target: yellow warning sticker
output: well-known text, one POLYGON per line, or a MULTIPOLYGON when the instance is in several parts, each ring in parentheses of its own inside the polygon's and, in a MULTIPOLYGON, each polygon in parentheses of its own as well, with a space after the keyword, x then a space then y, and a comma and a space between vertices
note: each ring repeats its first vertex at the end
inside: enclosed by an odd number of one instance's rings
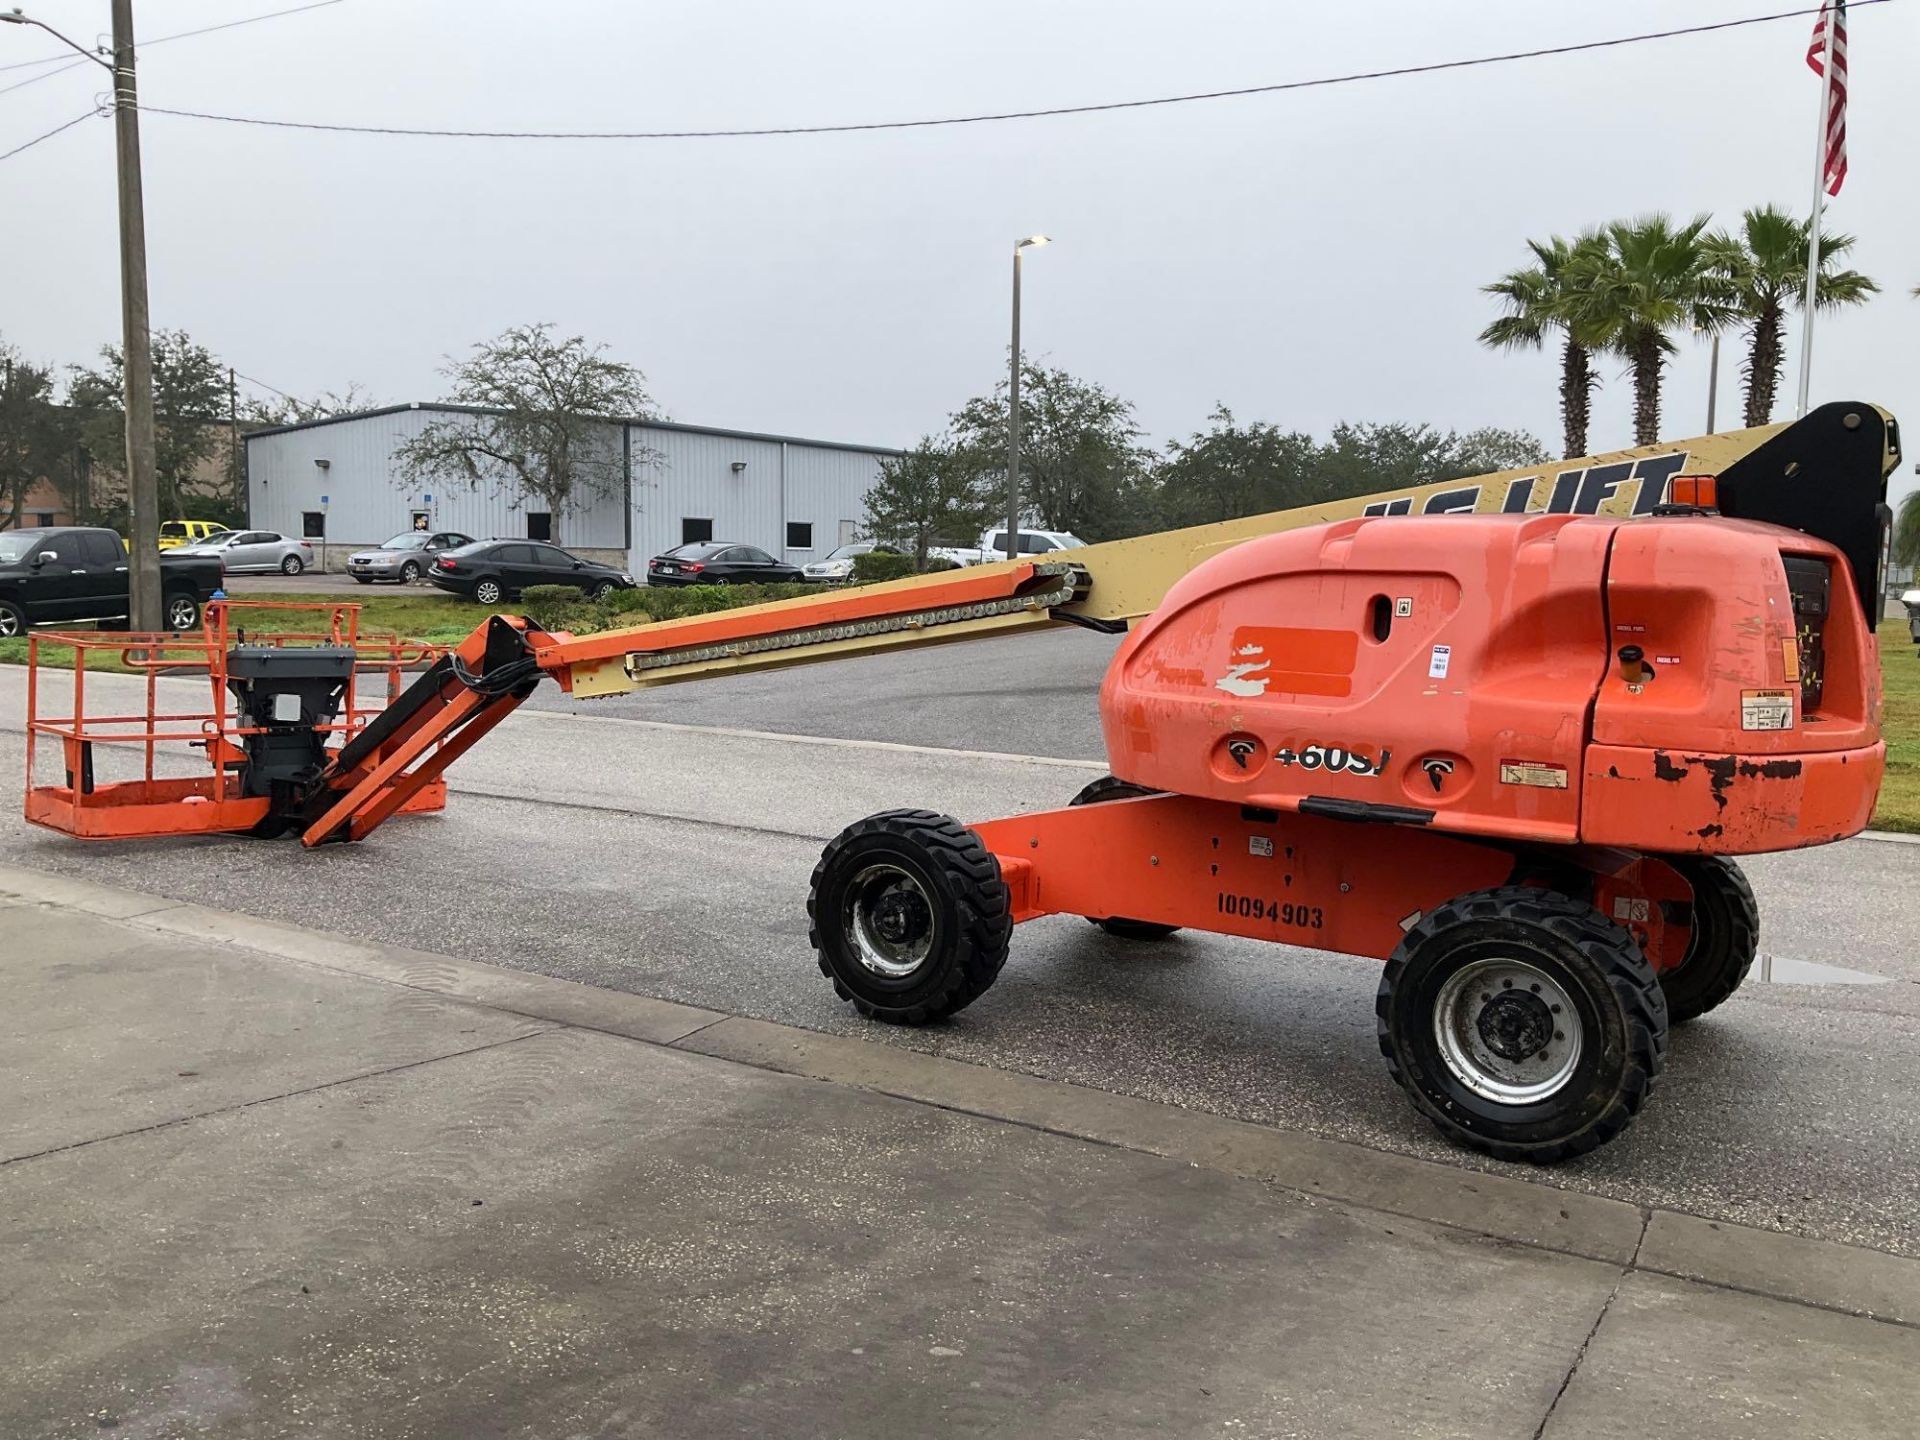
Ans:
POLYGON ((1741 728, 1745 731, 1791 730, 1794 724, 1794 690, 1782 688, 1778 689, 1742 689, 1741 728))
POLYGON ((1569 784, 1567 767, 1541 762, 1503 760, 1500 765, 1500 780, 1502 784, 1566 790, 1569 784))

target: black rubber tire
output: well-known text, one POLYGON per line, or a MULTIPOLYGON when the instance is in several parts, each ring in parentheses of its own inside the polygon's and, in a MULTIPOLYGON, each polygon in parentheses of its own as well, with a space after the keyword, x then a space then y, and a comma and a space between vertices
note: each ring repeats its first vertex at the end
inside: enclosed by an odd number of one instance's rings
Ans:
POLYGON ((421 579, 423 572, 422 568, 416 561, 403 562, 400 572, 400 584, 409 585, 416 583, 421 579))
POLYGON ((357 583, 364 585, 370 585, 374 583, 373 577, 357 575, 353 577, 357 583))
MULTIPOLYGON (((1160 793, 1107 775, 1090 782, 1068 803, 1070 807, 1103 803, 1115 800, 1140 797, 1160 793)), ((1154 941, 1165 939, 1177 933, 1181 927, 1134 920, 1121 917, 1087 917, 1089 922, 1118 938, 1154 941)))
POLYGON ((996 860, 978 836, 951 818, 926 810, 894 810, 873 815, 852 825, 826 846, 812 876, 808 905, 809 935, 823 974, 833 982, 836 993, 869 1019, 916 1026, 940 1020, 964 1008, 991 987, 1006 959, 1012 926, 1009 893, 996 860), (928 953, 915 969, 900 977, 882 977, 860 961, 843 923, 853 882, 875 862, 906 872, 930 903, 932 935, 928 953))
POLYGON ((1726 1001, 1743 983, 1757 954, 1760 918, 1752 888, 1736 862, 1721 856, 1661 856, 1693 886, 1691 939, 1681 965, 1660 974, 1659 980, 1667 1001, 1669 1024, 1681 1024, 1697 1018, 1726 1001))
POLYGON ((288 555, 283 560, 280 566, 281 573, 287 576, 292 577, 300 575, 305 569, 304 563, 298 556, 288 555))
POLYGON ((588 598, 596 602, 604 601, 613 594, 617 587, 612 581, 603 581, 593 587, 589 592, 588 598))
POLYGON ((163 603, 163 629, 178 633, 194 628, 200 621, 202 610, 199 601, 193 596, 184 592, 178 592, 165 596, 163 603), (183 607, 190 607, 190 617, 183 607))
POLYGON ((483 579, 476 584, 471 594, 471 598, 478 603, 489 605, 502 603, 507 597, 505 587, 497 581, 483 579), (483 588, 490 586, 494 591, 494 598, 490 599, 483 598, 480 592, 483 588))
POLYGON ((1436 908, 1412 927, 1387 962, 1376 1000, 1378 1042, 1394 1079, 1449 1139, 1501 1159, 1541 1164, 1557 1162, 1591 1151, 1621 1133, 1637 1114, 1662 1070, 1667 1048, 1667 1011, 1657 977, 1632 937, 1587 903, 1534 887, 1511 886, 1468 894, 1436 908), (1445 979, 1463 966, 1491 954, 1520 959, 1550 976, 1566 992, 1583 1027, 1582 1052, 1568 1081, 1556 1092, 1531 1104, 1510 1104, 1484 1097, 1462 1084, 1446 1063, 1435 1035, 1433 1009, 1445 979))
POLYGON ((26 636, 29 632, 29 621, 23 609, 16 602, 0 600, 0 636, 7 638, 18 638, 26 636))

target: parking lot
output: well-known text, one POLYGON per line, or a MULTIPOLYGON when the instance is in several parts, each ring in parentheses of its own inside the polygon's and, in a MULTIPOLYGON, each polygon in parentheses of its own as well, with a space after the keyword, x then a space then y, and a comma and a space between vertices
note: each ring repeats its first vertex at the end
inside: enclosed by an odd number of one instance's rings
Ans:
MULTIPOLYGON (((892 805, 925 805, 971 819, 1061 804, 1101 768, 1095 692, 1112 640, 1076 631, 697 684, 587 705, 548 690, 457 766, 447 815, 393 823, 364 844, 305 854, 296 845, 232 839, 91 847, 0 821, 0 859, 313 927, 752 1016, 1479 1169, 1502 1169, 1440 1143, 1389 1082, 1373 1038, 1375 966, 1351 958, 1200 935, 1147 945, 1116 940, 1075 919, 1022 926, 1000 983, 950 1024, 918 1031, 866 1025, 832 997, 806 943, 806 880, 823 841, 852 819, 892 805)), ((1721 1011, 1675 1035, 1667 1075, 1638 1126, 1600 1154, 1529 1179, 1701 1215, 1920 1256, 1912 1196, 1920 1185, 1920 969, 1912 917, 1920 844, 1865 839, 1750 862, 1780 975, 1807 961, 1880 982, 1813 985, 1754 981, 1721 1011)), ((0 671, 0 767, 20 767, 23 671, 0 671)))

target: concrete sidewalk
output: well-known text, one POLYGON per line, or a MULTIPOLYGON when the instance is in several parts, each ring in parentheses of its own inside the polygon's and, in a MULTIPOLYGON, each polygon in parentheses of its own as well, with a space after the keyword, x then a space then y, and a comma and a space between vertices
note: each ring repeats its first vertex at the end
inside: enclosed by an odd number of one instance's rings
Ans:
POLYGON ((25 870, 0 871, 0 1435, 455 1437, 1082 1435, 1877 1436, 1907 1433, 1920 1406, 1920 1262, 1695 1219, 919 1054, 446 958, 366 944, 25 870))

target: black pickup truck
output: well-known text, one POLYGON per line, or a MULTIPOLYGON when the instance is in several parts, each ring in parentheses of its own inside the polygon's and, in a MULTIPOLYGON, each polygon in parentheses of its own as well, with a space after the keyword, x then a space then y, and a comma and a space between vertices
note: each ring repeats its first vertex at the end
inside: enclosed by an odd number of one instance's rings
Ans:
MULTIPOLYGON (((129 616, 130 558, 119 535, 106 528, 61 527, 0 530, 0 638, 22 636, 29 626, 84 621, 124 624, 129 616)), ((203 605, 223 583, 224 567, 217 558, 179 557, 160 554, 164 625, 175 632, 197 625, 203 605)))

